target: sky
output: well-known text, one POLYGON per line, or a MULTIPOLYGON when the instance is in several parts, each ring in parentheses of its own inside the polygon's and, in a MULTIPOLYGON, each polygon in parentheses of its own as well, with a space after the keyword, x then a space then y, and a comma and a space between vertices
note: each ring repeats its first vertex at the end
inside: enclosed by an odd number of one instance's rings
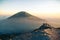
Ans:
POLYGON ((43 17, 54 18, 60 18, 60 0, 0 0, 0 16, 5 16, 3 15, 9 16, 7 15, 12 15, 20 11, 24 11, 28 12, 33 15, 35 15, 39 17, 43 17))

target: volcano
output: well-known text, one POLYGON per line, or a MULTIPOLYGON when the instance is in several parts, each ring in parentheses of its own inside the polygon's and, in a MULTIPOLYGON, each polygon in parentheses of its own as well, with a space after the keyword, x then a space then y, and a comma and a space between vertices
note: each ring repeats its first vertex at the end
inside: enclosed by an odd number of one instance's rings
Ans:
POLYGON ((0 21, 0 39, 3 40, 60 40, 59 36, 60 38, 59 34, 60 35, 58 31, 60 30, 58 28, 58 30, 52 26, 47 23, 45 23, 45 20, 39 18, 30 14, 26 12, 22 11, 23 12, 19 12, 14 15, 12 15, 12 16, 7 18, 7 19, 0 21))
POLYGON ((26 12, 22 11, 20 12, 19 12, 9 18, 17 18, 24 17, 28 17, 32 16, 32 15, 26 12))
POLYGON ((19 12, 14 15, 13 15, 10 17, 0 22, 0 33, 8 33, 17 32, 15 33, 19 32, 22 33, 31 31, 35 29, 39 28, 42 23, 46 21, 44 20, 39 18, 28 13, 23 11, 22 11, 20 12, 19 12))

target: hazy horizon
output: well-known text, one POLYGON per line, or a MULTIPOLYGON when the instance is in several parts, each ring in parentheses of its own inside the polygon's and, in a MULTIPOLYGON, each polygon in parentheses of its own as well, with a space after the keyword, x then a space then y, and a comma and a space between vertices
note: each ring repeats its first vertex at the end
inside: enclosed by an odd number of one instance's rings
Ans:
POLYGON ((60 0, 0 0, 0 19, 4 19, 17 13, 21 11, 25 11, 31 14, 40 18, 45 19, 48 21, 54 22, 55 26, 57 22, 58 25, 60 25, 60 0))
POLYGON ((60 1, 58 0, 0 0, 0 16, 8 16, 13 15, 18 12, 21 11, 25 11, 33 15, 35 15, 39 17, 50 18, 60 18, 60 1))

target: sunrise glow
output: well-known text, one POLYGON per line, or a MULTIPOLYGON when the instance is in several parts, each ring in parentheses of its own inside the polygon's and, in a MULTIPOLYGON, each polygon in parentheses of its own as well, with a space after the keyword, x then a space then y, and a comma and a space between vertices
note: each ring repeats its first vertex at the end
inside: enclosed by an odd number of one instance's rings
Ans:
POLYGON ((60 1, 52 0, 1 0, 0 3, 0 15, 12 15, 20 11, 26 11, 30 13, 31 14, 35 15, 39 17, 47 17, 60 18, 60 1))

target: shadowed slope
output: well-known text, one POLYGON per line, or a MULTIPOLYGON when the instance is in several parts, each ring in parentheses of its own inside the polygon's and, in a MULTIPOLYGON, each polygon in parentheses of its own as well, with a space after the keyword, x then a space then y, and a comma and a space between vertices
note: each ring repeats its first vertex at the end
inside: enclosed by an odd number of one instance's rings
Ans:
POLYGON ((22 11, 23 12, 19 12, 12 16, 8 18, 7 19, 0 22, 0 32, 3 33, 8 33, 17 32, 21 32, 22 33, 31 31, 40 27, 40 26, 44 21, 44 20, 34 16, 29 14, 29 13, 22 11))

